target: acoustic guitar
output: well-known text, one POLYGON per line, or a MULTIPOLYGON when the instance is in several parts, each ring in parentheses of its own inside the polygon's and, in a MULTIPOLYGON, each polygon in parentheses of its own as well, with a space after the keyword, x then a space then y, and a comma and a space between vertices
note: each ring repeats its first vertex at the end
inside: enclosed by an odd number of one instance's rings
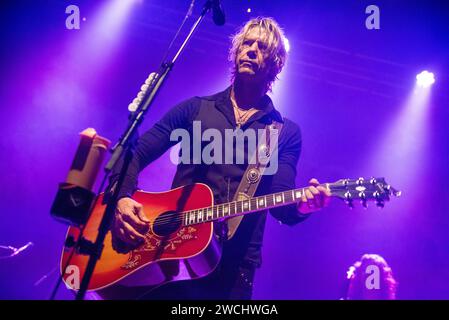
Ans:
MULTIPOLYGON (((221 255, 221 247, 217 238, 214 234, 214 222, 237 216, 259 212, 263 210, 300 202, 306 188, 302 188, 214 205, 212 190, 205 184, 196 183, 164 192, 154 193, 138 191, 133 195, 133 199, 142 204, 144 212, 150 222, 150 228, 143 243, 132 251, 125 253, 119 253, 112 247, 111 232, 107 233, 102 254, 98 261, 87 290, 107 293, 109 287, 120 286, 122 297, 127 287, 131 293, 133 287, 145 288, 145 292, 172 281, 199 279, 212 272, 219 262, 221 255)), ((378 207, 383 207, 385 202, 389 200, 391 195, 400 196, 399 192, 386 183, 384 178, 376 178, 342 179, 334 183, 321 184, 330 191, 332 196, 343 200, 352 208, 354 200, 359 200, 365 207, 369 201, 375 201, 378 207)), ((82 254, 76 247, 66 245, 63 250, 61 261, 61 271, 64 281, 69 288, 76 290, 73 273, 67 271, 77 269, 79 277, 83 276, 89 257, 82 254), (64 270, 67 263, 69 267, 64 270)), ((102 194, 96 201, 91 215, 83 231, 84 238, 93 242, 96 238, 105 207, 102 194)), ((69 227, 66 243, 74 243, 74 239, 78 239, 80 232, 79 228, 69 227)), ((102 297, 109 297, 104 293, 102 297)))

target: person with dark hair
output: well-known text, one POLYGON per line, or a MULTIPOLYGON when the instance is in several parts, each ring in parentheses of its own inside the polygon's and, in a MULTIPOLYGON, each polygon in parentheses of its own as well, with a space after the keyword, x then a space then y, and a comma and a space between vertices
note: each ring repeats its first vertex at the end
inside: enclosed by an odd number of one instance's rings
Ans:
POLYGON ((398 283, 394 278, 392 270, 382 256, 375 254, 364 254, 359 261, 355 262, 349 269, 347 273, 348 285, 346 297, 345 300, 392 300, 396 299, 396 294, 398 283))

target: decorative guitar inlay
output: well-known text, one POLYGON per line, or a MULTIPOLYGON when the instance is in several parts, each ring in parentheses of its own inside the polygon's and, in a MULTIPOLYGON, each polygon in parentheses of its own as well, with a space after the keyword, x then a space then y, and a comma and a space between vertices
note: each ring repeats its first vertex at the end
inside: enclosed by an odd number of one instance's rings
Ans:
POLYGON ((128 270, 136 268, 140 266, 142 262, 142 256, 154 251, 159 250, 162 244, 164 253, 174 253, 178 249, 179 245, 186 241, 198 239, 196 233, 198 229, 192 226, 188 226, 182 228, 169 238, 165 239, 151 232, 147 233, 145 236, 145 243, 139 247, 131 251, 129 255, 128 262, 120 268, 128 270))

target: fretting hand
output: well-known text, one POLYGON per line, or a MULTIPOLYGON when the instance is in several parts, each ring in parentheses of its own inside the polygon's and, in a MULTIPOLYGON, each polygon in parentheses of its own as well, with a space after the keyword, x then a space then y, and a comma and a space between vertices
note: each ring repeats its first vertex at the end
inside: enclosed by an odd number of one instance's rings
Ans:
POLYGON ((331 198, 331 194, 329 190, 325 187, 321 185, 317 179, 313 178, 309 181, 310 186, 304 189, 301 200, 298 204, 298 211, 303 214, 307 214, 321 209, 329 204, 331 198))

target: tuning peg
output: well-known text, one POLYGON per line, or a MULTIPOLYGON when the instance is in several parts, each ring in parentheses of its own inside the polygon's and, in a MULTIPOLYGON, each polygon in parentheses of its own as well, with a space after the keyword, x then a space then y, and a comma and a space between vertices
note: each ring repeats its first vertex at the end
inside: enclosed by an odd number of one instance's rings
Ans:
POLYGON ((356 182, 357 185, 362 185, 364 182, 364 178, 363 177, 359 177, 356 182))
POLYGON ((359 194, 360 200, 361 198, 361 203, 364 208, 367 209, 367 203, 366 196, 365 192, 361 191, 359 194))
POLYGON ((372 176, 369 182, 374 185, 377 183, 377 180, 373 177, 372 176))
POLYGON ((353 201, 351 193, 348 191, 344 194, 345 198, 345 203, 350 207, 348 208, 352 209, 354 208, 353 203, 353 201))
POLYGON ((384 202, 380 197, 380 195, 378 191, 375 191, 373 194, 373 195, 376 200, 376 206, 380 208, 383 208, 384 206, 384 202))

